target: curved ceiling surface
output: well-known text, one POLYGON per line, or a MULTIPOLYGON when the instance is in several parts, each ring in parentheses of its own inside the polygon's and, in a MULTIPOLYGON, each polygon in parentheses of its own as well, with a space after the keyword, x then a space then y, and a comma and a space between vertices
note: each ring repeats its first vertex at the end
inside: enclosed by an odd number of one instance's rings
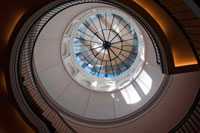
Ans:
MULTIPOLYGON (((78 12, 71 7, 54 16, 45 26, 38 38, 34 50, 33 61, 34 69, 34 73, 40 85, 43 97, 53 106, 66 121, 70 120, 74 122, 85 126, 100 127, 103 126, 90 124, 84 121, 77 121, 74 117, 93 122, 112 121, 126 117, 132 116, 132 121, 136 119, 137 115, 133 115, 146 106, 149 101, 156 95, 157 91, 162 90, 159 88, 165 81, 166 75, 162 74, 160 66, 156 62, 156 56, 154 46, 151 39, 141 25, 137 21, 133 20, 136 24, 140 32, 137 37, 142 40, 143 45, 142 50, 142 54, 140 53, 140 49, 137 50, 140 55, 143 55, 141 63, 137 69, 136 73, 131 75, 125 74, 128 70, 119 73, 120 69, 116 67, 116 73, 112 71, 111 63, 108 65, 103 65, 111 67, 111 76, 108 76, 105 72, 106 70, 99 67, 97 75, 86 71, 89 74, 97 77, 103 78, 103 85, 106 81, 104 78, 117 79, 118 76, 125 75, 123 80, 116 80, 121 86, 120 88, 117 84, 113 84, 108 83, 106 87, 97 87, 100 81, 96 82, 88 82, 87 78, 80 79, 79 74, 72 69, 68 71, 65 63, 63 53, 64 39, 68 40, 69 38, 65 36, 68 26, 74 19, 73 15, 78 16, 82 13, 91 9, 92 10, 99 8, 111 8, 118 11, 113 13, 120 18, 119 12, 120 9, 112 6, 98 3, 100 5, 90 3, 86 5, 85 4, 74 6, 82 12, 78 12), (84 79, 87 79, 85 83, 84 79)), ((101 21, 101 15, 104 14, 103 19, 109 17, 102 12, 98 15, 101 23, 100 27, 101 31, 94 34, 103 36, 104 31, 101 27, 112 23, 112 21, 107 22, 105 20, 101 21), (102 24, 104 21, 106 24, 102 24)), ((111 46, 109 41, 102 41, 103 50, 98 50, 92 53, 108 50, 111 46)), ((117 50, 125 44, 120 43, 115 49, 116 53, 109 56, 107 51, 108 60, 117 57, 115 54, 121 53, 117 50)), ((112 27, 117 29, 111 32, 114 39, 116 34, 117 41, 121 41, 119 32, 116 25, 112 27)), ((119 123, 106 126, 108 127, 118 126, 125 123, 119 123)), ((91 51, 99 45, 99 40, 95 38, 96 46, 91 51)), ((133 43, 129 43, 133 50, 134 41, 133 43)), ((181 66, 186 64, 179 64, 176 66, 181 66)), ((126 20, 123 24, 127 25, 126 20)), ((131 25, 128 30, 132 29, 131 25)), ((73 43, 73 47, 77 44, 73 43)), ((86 43, 82 43, 83 45, 87 45, 86 43)), ((73 48, 72 51, 77 52, 73 48)), ((79 61, 76 57, 75 61, 79 61)), ((131 61, 127 64, 131 65, 131 61)), ((103 66, 100 62, 99 66, 103 66)), ((198 77, 194 73, 194 77, 198 77)), ((122 50, 130 50, 128 49, 121 49, 122 50)), ((124 12, 126 15, 130 14, 124 12)), ((87 34, 91 36, 93 34, 87 34)), ((132 63, 134 64, 135 59, 132 63)), ((140 3, 140 5, 145 6, 140 3)), ((118 24, 120 21, 117 21, 118 24)), ((101 37, 100 41, 103 37, 101 37)), ((83 39, 87 38, 80 38, 83 39)))
MULTIPOLYGON (((86 4, 81 4, 67 8, 52 18, 45 26, 38 37, 34 50, 34 65, 36 70, 35 74, 41 84, 44 94, 62 113, 66 118, 68 113, 74 117, 89 121, 115 121, 132 115, 146 105, 155 95, 162 85, 165 80, 165 76, 162 72, 161 68, 157 63, 157 59, 152 40, 144 29, 137 20, 119 8, 105 4, 97 3, 88 3, 86 4), (100 57, 94 56, 94 64, 97 64, 99 59, 104 57, 102 56, 107 53, 107 58, 110 63, 104 64, 101 62, 98 66, 99 70, 95 70, 96 74, 93 74, 95 67, 95 65, 89 69, 84 69, 84 62, 80 63, 80 58, 89 58, 87 54, 82 57, 81 57, 80 50, 75 47, 79 45, 83 47, 82 53, 89 52, 88 54, 93 55, 102 52, 100 57), (120 72, 126 65, 130 65, 130 68, 125 68, 121 75, 120 72), (120 60, 115 60, 120 52, 125 55, 119 56, 120 60), (136 52, 136 56, 132 56, 130 52, 136 52), (103 40, 104 38, 109 37, 110 32, 110 40, 103 40), (108 13, 106 17, 105 10, 108 13), (111 44, 113 39, 115 43, 111 44), (106 29, 106 25, 110 25, 106 29), (101 71, 100 68, 105 70, 101 71), (92 41, 88 39, 94 39, 92 41), (122 49, 119 47, 125 47, 122 49), (79 10, 74 10, 78 8, 79 10), (122 41, 122 36, 124 36, 122 41), (114 61, 112 62, 112 57, 114 61)), ((73 118, 67 118, 76 122, 73 118)))

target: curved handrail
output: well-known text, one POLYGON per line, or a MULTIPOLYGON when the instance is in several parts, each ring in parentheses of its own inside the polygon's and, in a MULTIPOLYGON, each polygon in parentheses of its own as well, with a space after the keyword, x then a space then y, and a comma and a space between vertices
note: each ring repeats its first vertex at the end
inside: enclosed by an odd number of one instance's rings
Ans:
POLYGON ((190 18, 190 16, 188 19, 188 13, 192 13, 193 11, 185 4, 183 0, 180 1, 182 2, 176 3, 174 2, 175 4, 169 7, 165 6, 165 5, 169 0, 153 0, 172 18, 184 35, 188 41, 193 51, 199 65, 200 65, 200 31, 200 24, 196 26, 195 27, 193 23, 196 21, 200 21, 200 18, 199 18, 194 14, 195 17, 190 18), (198 32, 196 33, 188 32, 188 30, 198 30, 198 32), (186 17, 182 19, 178 19, 177 17, 179 16, 183 16, 185 15, 186 17), (173 12, 174 9, 179 9, 180 7, 180 11, 176 12, 173 12), (181 6, 185 6, 185 8, 186 9, 182 10, 181 6), (185 22, 190 23, 186 26, 182 23, 187 23, 185 22))
MULTIPOLYGON (((174 21, 176 23, 183 33, 188 41, 192 49, 197 60, 199 65, 200 65, 200 41, 198 40, 194 40, 194 37, 192 36, 200 37, 200 25, 198 26, 193 26, 193 22, 199 20, 200 22, 200 18, 197 17, 193 18, 187 18, 180 20, 177 19, 176 16, 188 14, 186 13, 191 12, 193 11, 189 8, 186 9, 177 13, 173 13, 172 10, 176 9, 176 10, 182 6, 188 7, 187 6, 183 0, 179 3, 173 4, 175 5, 168 7, 164 5, 170 0, 154 0, 157 4, 163 8, 174 21), (187 31, 188 29, 199 30, 199 32, 197 33, 188 33, 187 31), (186 26, 182 25, 183 22, 189 22, 192 24, 188 26, 186 26)), ((179 132, 200 132, 200 88, 199 90, 193 104, 190 109, 188 113, 186 115, 170 132, 170 133, 179 132)))
MULTIPOLYGON (((60 12, 69 7, 75 5, 83 3, 92 2, 99 2, 108 4, 112 4, 110 2, 99 0, 77 0, 75 1, 69 1, 62 3, 61 3, 56 6, 51 8, 44 12, 35 20, 33 24, 29 30, 26 34, 22 44, 19 59, 18 69, 19 81, 20 82, 25 96, 29 97, 29 101, 33 107, 34 108, 39 108, 40 113, 41 113, 45 120, 52 124, 52 127, 54 127, 56 131, 63 132, 75 132, 65 121, 53 107, 47 102, 38 88, 34 75, 33 70, 32 64, 33 58, 33 52, 34 46, 39 35, 42 30, 49 21, 56 15, 60 12)), ((155 41, 149 31, 147 31, 151 39, 154 46, 157 58, 157 64, 161 66, 162 68, 162 59, 161 57, 159 48, 157 46, 155 41)))
POLYGON ((196 96, 195 100, 192 106, 191 107, 191 108, 184 118, 180 121, 182 122, 178 122, 180 123, 169 132, 172 133, 173 133, 177 131, 181 131, 181 130, 183 131, 196 132, 200 131, 200 88, 197 95, 197 98, 196 96))

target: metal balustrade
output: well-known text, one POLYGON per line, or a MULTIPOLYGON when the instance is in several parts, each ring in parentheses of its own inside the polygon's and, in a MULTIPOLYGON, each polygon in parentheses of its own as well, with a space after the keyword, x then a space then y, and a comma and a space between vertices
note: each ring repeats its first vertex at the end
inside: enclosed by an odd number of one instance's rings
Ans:
MULTIPOLYGON (((59 5, 50 9, 37 18, 37 19, 26 34, 26 35, 21 46, 21 51, 19 58, 19 78, 21 82, 21 86, 23 91, 25 95, 29 100, 29 104, 34 107, 31 109, 34 109, 41 114, 42 119, 46 122, 52 126, 52 130, 56 132, 63 132, 72 133, 77 132, 71 128, 55 109, 48 104, 48 103, 42 95, 39 88, 38 89, 38 85, 35 81, 35 78, 33 73, 32 62, 32 58, 34 46, 39 35, 42 30, 49 21, 57 14, 67 8, 71 6, 83 3, 92 2, 97 2, 99 3, 112 4, 105 1, 97 0, 78 0, 76 1, 72 1, 64 3, 62 3, 59 5)), ((157 62, 162 68, 162 59, 161 57, 159 48, 158 48, 154 39, 150 32, 147 29, 147 32, 152 40, 155 50, 157 58, 157 62)), ((143 24, 142 25, 145 27, 143 24)))
MULTIPOLYGON (((153 0, 159 5, 163 8, 179 27, 187 39, 194 53, 199 64, 200 66, 200 18, 197 17, 189 7, 185 4, 183 0, 179 0, 178 2, 174 2, 170 4, 170 6, 169 7, 168 2, 172 2, 173 1, 171 0, 153 0)), ((182 132, 186 133, 191 132, 196 132, 194 133, 200 132, 200 89, 195 100, 190 110, 180 123, 169 132, 172 133, 182 133, 182 132)))
POLYGON ((180 123, 173 129, 169 132, 171 133, 178 132, 199 132, 200 130, 200 89, 195 100, 190 110, 180 123))
POLYGON ((194 12, 185 4, 183 0, 174 1, 170 0, 154 0, 155 2, 163 8, 174 21, 178 26, 185 36, 189 43, 192 49, 197 60, 199 65, 200 65, 200 27, 200 18, 198 18, 194 12), (169 2, 170 4, 170 5, 168 4, 169 2))

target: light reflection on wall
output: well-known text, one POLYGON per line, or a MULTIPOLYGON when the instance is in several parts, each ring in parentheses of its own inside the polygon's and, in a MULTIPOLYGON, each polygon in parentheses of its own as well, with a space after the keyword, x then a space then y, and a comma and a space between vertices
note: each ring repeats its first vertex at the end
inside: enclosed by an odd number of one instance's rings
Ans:
POLYGON ((1 80, 0 85, 2 88, 1 89, 6 93, 7 93, 7 89, 5 77, 4 72, 1 72, 0 70, 0 82, 1 80))
MULTIPOLYGON (((142 98, 139 94, 135 88, 135 86, 132 84, 129 85, 125 88, 120 91, 120 92, 122 95, 126 104, 135 104, 141 101, 142 99, 142 98)), ((138 89, 142 90, 142 91, 145 95, 149 95, 148 94, 152 88, 153 81, 151 77, 149 75, 145 70, 142 70, 141 74, 139 76, 136 80, 136 83, 139 85, 136 87, 139 87, 138 89)), ((116 99, 113 93, 112 95, 110 95, 114 98, 112 99, 116 99)))
POLYGON ((141 98, 138 93, 135 89, 131 83, 127 88, 126 86, 126 89, 121 90, 121 93, 124 98, 124 100, 125 100, 127 104, 133 104, 138 103, 141 99, 141 98))
POLYGON ((148 74, 147 72, 143 70, 140 75, 136 80, 137 83, 141 89, 143 91, 145 95, 147 95, 152 87, 152 79, 148 74))
POLYGON ((187 40, 181 31, 176 24, 164 10, 152 0, 132 0, 135 2, 146 10, 156 21, 164 32, 169 42, 169 44, 172 50, 172 53, 175 67, 180 67, 184 66, 193 65, 197 64, 197 61, 191 48, 188 41, 187 40), (183 53, 184 50, 184 55, 183 53))
POLYGON ((21 18, 23 16, 25 11, 21 11, 17 13, 16 13, 14 18, 13 16, 13 19, 10 23, 7 31, 6 40, 6 44, 8 42, 13 31, 16 25, 21 18))

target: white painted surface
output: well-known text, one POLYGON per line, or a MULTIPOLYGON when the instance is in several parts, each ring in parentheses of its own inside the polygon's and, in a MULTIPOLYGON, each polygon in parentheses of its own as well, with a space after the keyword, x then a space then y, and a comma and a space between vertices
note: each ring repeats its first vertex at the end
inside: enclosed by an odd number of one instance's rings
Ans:
POLYGON ((59 98, 58 97, 57 103, 65 109, 77 115, 83 116, 87 106, 89 95, 90 97, 90 93, 84 89, 81 89, 79 86, 78 87, 74 81, 59 98))
POLYGON ((55 40, 60 41, 60 37, 62 36, 65 29, 66 25, 69 21, 69 19, 64 16, 63 15, 59 13, 60 14, 58 14, 51 19, 41 32, 39 36, 38 40, 55 40))
POLYGON ((48 94, 49 95, 55 100, 59 97, 64 89, 68 88, 68 87, 71 83, 72 82, 71 78, 66 76, 66 73, 61 63, 60 64, 53 66, 52 67, 47 69, 43 71, 38 73, 38 75, 42 84, 45 89, 45 90, 48 94))
POLYGON ((95 119, 112 119, 116 118, 115 108, 114 101, 113 97, 109 94, 103 93, 93 93, 90 98, 89 102, 85 116, 85 117, 95 119))
MULTIPOLYGON (((141 81, 139 84, 136 79, 130 84, 126 86, 122 89, 117 91, 105 93, 99 92, 90 91, 89 89, 84 88, 72 79, 65 69, 62 63, 60 49, 62 36, 63 35, 66 27, 71 20, 82 11, 86 10, 88 8, 96 7, 96 4, 86 4, 79 7, 72 7, 66 10, 55 16, 45 27, 42 31, 36 43, 34 51, 34 59, 35 67, 37 74, 46 94, 51 101, 56 103, 63 110, 71 113, 75 115, 83 117, 89 119, 104 120, 119 118, 130 114, 137 110, 144 105, 153 97, 155 93, 159 88, 163 80, 165 75, 161 74, 161 70, 156 62, 156 58, 153 45, 143 29, 145 44, 148 50, 146 52, 146 58, 142 72, 135 78, 141 81), (73 10, 76 8, 80 8, 80 10, 73 10)), ((84 128, 80 128, 81 132, 85 130, 84 128)), ((97 6, 103 6, 101 4, 97 6)))
POLYGON ((48 68, 58 64, 62 62, 61 61, 59 54, 60 56, 59 41, 51 40, 37 40, 36 45, 34 49, 34 60, 37 71, 38 72, 44 71, 44 70, 48 69, 48 68))
POLYGON ((127 125, 122 126, 113 128, 102 129, 96 128, 90 128, 78 125, 73 123, 69 121, 67 121, 77 132, 82 133, 94 133, 92 132, 99 133, 134 133, 132 132, 139 133, 167 133, 176 125, 180 122, 187 113, 192 105, 200 86, 200 72, 192 72, 190 73, 178 74, 174 75, 173 79, 170 86, 169 87, 167 92, 163 98, 151 111, 141 118, 127 125))

